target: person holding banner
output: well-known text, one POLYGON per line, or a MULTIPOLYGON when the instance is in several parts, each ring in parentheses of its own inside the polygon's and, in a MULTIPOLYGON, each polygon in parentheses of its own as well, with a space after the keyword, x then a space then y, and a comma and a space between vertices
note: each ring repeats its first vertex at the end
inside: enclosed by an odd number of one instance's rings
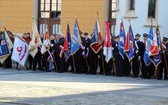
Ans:
MULTIPOLYGON (((162 55, 162 61, 160 65, 159 66, 159 74, 158 79, 160 79, 161 80, 163 76, 165 81, 166 79, 167 81, 168 73, 167 71, 166 68, 167 70, 166 65, 168 63, 166 62, 165 62, 163 52, 162 55), (164 77, 163 75, 164 72, 164 77)), ((167 61, 168 61, 168 42, 168 38, 164 37, 163 36, 162 49, 165 53, 166 55, 165 54, 166 60, 167 61), (166 53, 167 53, 167 54, 166 54, 166 53)))
POLYGON ((62 33, 59 33, 56 37, 56 41, 54 45, 55 49, 55 55, 57 63, 58 71, 58 73, 63 73, 65 69, 65 61, 63 53, 61 53, 62 51, 63 46, 64 42, 64 38, 62 33))
POLYGON ((82 62, 83 60, 82 64, 83 63, 82 67, 83 65, 82 69, 83 67, 83 71, 81 72, 85 73, 89 72, 90 66, 88 62, 88 58, 90 43, 90 39, 88 37, 88 33, 87 32, 84 32, 83 36, 84 35, 81 39, 83 43, 84 49, 83 53, 82 51, 83 58, 82 62))
MULTIPOLYGON (((146 65, 143 59, 143 56, 141 59, 142 66, 141 70, 142 76, 140 77, 144 78, 148 78, 148 75, 147 75, 149 71, 149 67, 147 66, 146 65)), ((143 50, 142 50, 144 54, 145 50, 146 43, 148 36, 148 35, 149 34, 145 33, 143 35, 143 50)))
POLYGON ((140 37, 141 35, 140 34, 136 34, 135 37, 135 48, 136 46, 135 53, 136 53, 134 58, 133 59, 132 68, 133 66, 132 70, 133 68, 133 74, 134 76, 132 77, 138 77, 139 73, 139 68, 141 64, 141 58, 143 58, 144 48, 144 46, 143 42, 140 41, 140 37))

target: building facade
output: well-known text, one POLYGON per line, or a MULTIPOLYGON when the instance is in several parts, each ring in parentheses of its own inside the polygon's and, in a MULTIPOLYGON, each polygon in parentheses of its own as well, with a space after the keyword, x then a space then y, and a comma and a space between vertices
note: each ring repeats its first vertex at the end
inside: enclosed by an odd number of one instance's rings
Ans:
MULTIPOLYGON (((91 34, 93 31, 94 26, 97 16, 100 24, 100 28, 103 35, 105 26, 104 24, 106 20, 111 22, 111 24, 115 24, 115 11, 114 7, 112 12, 112 1, 112 0, 1 0, 0 3, 0 21, 4 24, 7 29, 12 31, 14 33, 18 33, 31 32, 32 22, 33 21, 32 17, 32 15, 37 23, 37 24, 39 31, 39 33, 44 33, 45 31, 46 23, 48 26, 50 34, 55 34, 61 32, 64 34, 66 33, 66 29, 67 21, 69 21, 71 32, 72 33, 73 32, 74 22, 75 18, 77 18, 79 25, 80 30, 91 34), (98 16, 97 15, 98 12, 98 16)), ((113 0, 113 3, 114 5, 117 0, 113 0)), ((0 27, 0 31, 4 28, 0 27)))
MULTIPOLYGON (((115 35, 119 34, 119 23, 122 18, 124 22, 125 29, 127 32, 129 23, 127 22, 130 18, 134 33, 134 34, 139 33, 139 34, 148 33, 150 24, 150 17, 153 17, 153 23, 155 27, 157 23, 160 27, 161 35, 166 37, 168 32, 167 27, 168 21, 166 20, 168 15, 166 5, 168 1, 164 0, 0 0, 0 23, 5 25, 6 28, 14 33, 18 33, 21 34, 25 32, 31 32, 32 24, 32 20, 33 22, 32 15, 37 23, 38 28, 40 34, 45 32, 46 23, 48 26, 50 34, 55 34, 61 32, 66 35, 66 25, 69 20, 71 35, 73 31, 75 16, 78 20, 80 31, 88 32, 90 35, 93 31, 96 18, 98 17, 101 31, 102 35, 104 35, 105 25, 105 21, 109 21, 111 26, 111 33, 115 35), (98 11, 98 16, 96 15, 98 11)), ((0 31, 4 28, 0 27, 0 31)))
MULTIPOLYGON (((0 0, 0 23, 4 25, 7 29, 13 31, 11 32, 18 33, 29 32, 31 31, 32 23, 32 17, 34 9, 34 1, 32 0, 0 0)), ((3 30, 3 27, 0 26, 0 30, 3 30)))
POLYGON ((149 28, 151 24, 151 16, 153 21, 153 26, 155 26, 158 24, 160 29, 161 35, 162 36, 168 37, 168 32, 167 27, 168 29, 168 23, 167 19, 168 15, 168 12, 165 11, 168 11, 167 5, 166 5, 168 2, 167 0, 118 0, 118 4, 117 6, 118 10, 116 13, 116 30, 116 34, 119 34, 119 23, 121 19, 122 19, 124 23, 126 33, 128 30, 129 24, 128 20, 130 19, 134 34, 138 33, 142 35, 144 33, 149 33, 149 28))

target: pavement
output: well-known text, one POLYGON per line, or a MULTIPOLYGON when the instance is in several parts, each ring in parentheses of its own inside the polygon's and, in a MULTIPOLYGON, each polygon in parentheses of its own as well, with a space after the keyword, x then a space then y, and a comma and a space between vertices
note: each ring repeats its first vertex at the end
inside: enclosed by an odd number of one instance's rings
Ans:
POLYGON ((60 73, 54 72, 50 72, 32 71, 23 69, 19 71, 15 69, 6 69, 0 68, 0 105, 168 105, 168 80, 144 79, 139 78, 123 77, 108 76, 100 75, 78 74, 69 73, 69 72, 60 73))

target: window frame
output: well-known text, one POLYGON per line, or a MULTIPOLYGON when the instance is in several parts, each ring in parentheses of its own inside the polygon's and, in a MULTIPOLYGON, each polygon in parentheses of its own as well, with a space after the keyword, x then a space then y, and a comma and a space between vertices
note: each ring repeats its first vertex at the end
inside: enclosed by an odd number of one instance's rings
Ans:
POLYGON ((148 18, 152 18, 150 17, 155 18, 156 16, 156 0, 149 0, 148 5, 148 18), (154 2, 154 3, 153 4, 153 2, 154 2), (152 6, 152 7, 151 8, 151 6, 152 6))
MULTIPOLYGON (((51 9, 54 7, 52 7, 53 5, 53 0, 49 0, 50 1, 49 6, 50 4, 49 9, 50 10, 46 10, 46 2, 47 0, 44 0, 44 3, 41 3, 41 1, 42 0, 39 0, 38 3, 39 8, 38 11, 38 18, 46 19, 53 18, 57 18, 57 17, 52 17, 52 13, 55 12, 56 12, 57 15, 57 12, 60 16, 61 12, 61 8, 62 9, 61 7, 59 11, 59 5, 62 4, 62 1, 63 0, 55 0, 56 2, 56 10, 51 9), (45 16, 40 15, 43 13, 41 12, 45 13, 49 13, 49 17, 47 17, 44 15, 45 16), (44 5, 43 9, 44 8, 42 11, 41 7, 41 4, 42 4, 44 5), (60 3, 59 1, 60 1, 61 1, 60 3)), ((58 19, 59 18, 61 17, 58 17, 58 19)))
POLYGON ((135 0, 130 0, 129 10, 130 10, 134 11, 135 9, 135 0))
MULTIPOLYGON (((49 18, 45 18, 41 17, 41 10, 42 12, 41 7, 41 0, 38 0, 38 20, 37 18, 38 22, 38 27, 39 33, 41 31, 40 26, 42 24, 47 24, 48 26, 48 30, 50 35, 56 35, 56 33, 53 34, 53 27, 54 29, 53 24, 58 24, 60 26, 60 30, 58 31, 61 31, 61 23, 60 25, 61 21, 61 19, 62 18, 58 17, 53 18, 51 14, 53 12, 52 9, 52 2, 53 0, 50 0, 50 9, 49 13, 50 11, 49 18)), ((57 4, 58 2, 57 1, 59 1, 59 0, 55 0, 56 2, 57 4)), ((62 0, 60 0, 60 3, 62 4, 62 0)), ((57 12, 60 12, 61 15, 61 10, 57 12)), ((45 1, 47 0, 43 0, 45 1)), ((43 30, 44 32, 44 29, 43 30)))

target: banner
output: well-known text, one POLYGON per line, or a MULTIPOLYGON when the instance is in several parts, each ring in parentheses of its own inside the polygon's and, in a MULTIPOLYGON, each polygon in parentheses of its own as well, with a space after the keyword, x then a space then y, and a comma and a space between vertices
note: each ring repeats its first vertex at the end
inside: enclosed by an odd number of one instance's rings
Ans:
POLYGON ((131 25, 130 24, 129 29, 127 35, 125 44, 124 49, 124 51, 126 55, 127 56, 129 61, 131 61, 134 57, 134 42, 133 33, 131 25))
POLYGON ((6 36, 4 32, 3 32, 1 36, 0 37, 0 57, 6 56, 6 55, 10 53, 7 43, 6 36))
POLYGON ((80 44, 81 41, 79 31, 79 27, 77 21, 77 20, 76 18, 74 25, 73 35, 71 39, 71 55, 72 55, 77 51, 78 51, 80 44))
POLYGON ((153 29, 151 25, 149 32, 148 38, 146 42, 145 51, 143 58, 146 65, 149 66, 151 62, 149 58, 149 53, 150 47, 152 43, 153 37, 153 29))
MULTIPOLYGON (((158 26, 156 27, 155 36, 157 38, 155 40, 157 44, 156 44, 157 46, 156 46, 157 48, 153 47, 154 48, 153 51, 155 51, 157 49, 159 51, 155 53, 158 53, 157 55, 151 56, 149 57, 151 61, 155 65, 155 67, 158 67, 158 66, 161 62, 162 61, 162 55, 161 54, 163 52, 161 51, 161 39, 160 40, 161 36, 160 36, 160 32, 158 26)), ((151 50, 152 50, 152 49, 151 50)), ((151 52, 152 52, 152 51, 151 52)))
POLYGON ((12 55, 11 59, 14 61, 18 62, 21 66, 24 66, 28 56, 28 53, 29 45, 25 42, 17 37, 15 37, 14 42, 13 52, 12 55))
POLYGON ((11 40, 8 35, 7 31, 5 29, 5 33, 7 44, 10 52, 11 49, 12 51, 13 45, 13 44, 11 40))
POLYGON ((125 41, 126 37, 125 39, 125 33, 123 21, 120 21, 120 31, 118 45, 119 53, 124 60, 124 49, 125 41))
POLYGON ((64 48, 66 61, 70 56, 70 52, 71 54, 70 50, 71 52, 71 41, 70 28, 68 23, 67 26, 67 31, 64 43, 64 48))
POLYGON ((29 44, 29 51, 30 55, 34 58, 38 51, 38 47, 42 44, 40 36, 38 31, 37 28, 35 21, 33 20, 32 28, 31 39, 31 40, 29 44))
POLYGON ((47 24, 45 34, 44 35, 43 42, 41 50, 41 53, 44 54, 45 52, 49 50, 51 42, 50 41, 50 37, 48 29, 48 25, 47 24))
POLYGON ((110 31, 109 24, 111 24, 107 21, 105 22, 106 26, 105 36, 104 45, 103 53, 105 57, 105 62, 106 60, 107 64, 112 57, 112 52, 111 39, 110 31))
POLYGON ((98 53, 99 51, 102 47, 102 41, 101 37, 100 28, 98 20, 98 18, 95 23, 95 25, 91 38, 91 42, 90 46, 95 53, 98 53))
POLYGON ((10 55, 10 51, 8 47, 5 33, 4 31, 0 37, 0 62, 3 63, 4 63, 4 62, 8 57, 10 55))

